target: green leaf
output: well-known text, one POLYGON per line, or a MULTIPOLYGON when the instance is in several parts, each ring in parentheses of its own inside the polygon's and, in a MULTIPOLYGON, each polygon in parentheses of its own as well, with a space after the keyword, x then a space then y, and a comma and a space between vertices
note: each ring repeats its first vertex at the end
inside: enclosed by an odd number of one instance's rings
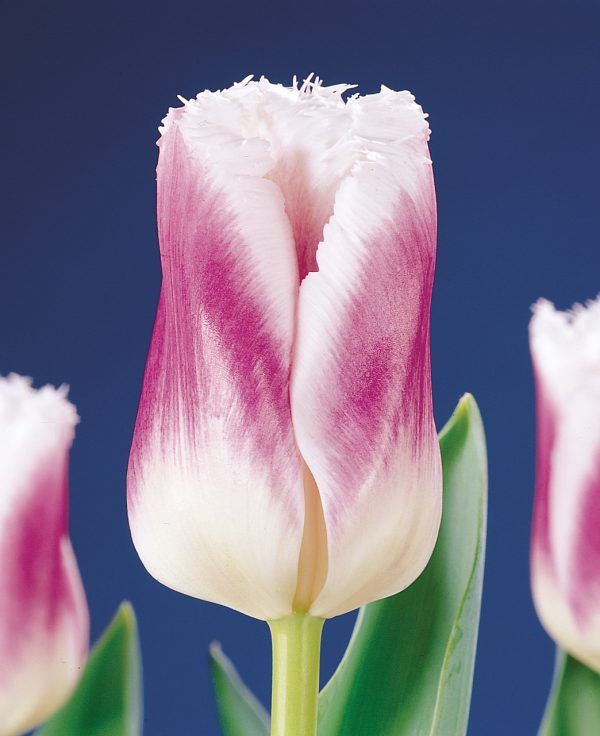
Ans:
POLYGON ((261 704, 243 683, 230 660, 223 653, 218 643, 212 643, 210 649, 210 661, 213 684, 215 692, 219 717, 223 736, 267 736, 269 732, 269 716, 261 704))
POLYGON ((573 657, 562 650, 558 648, 552 687, 539 736, 588 736, 592 734, 600 734, 600 675, 573 657))
POLYGON ((319 736, 464 736, 467 727, 479 617, 484 561, 487 485, 485 439, 479 411, 473 398, 467 394, 461 400, 454 414, 440 434, 444 476, 444 503, 441 529, 433 555, 422 575, 405 591, 367 606, 361 611, 349 646, 340 665, 320 695, 319 736))
POLYGON ((141 732, 141 666, 135 616, 131 605, 123 602, 110 625, 90 654, 80 681, 72 697, 62 709, 37 732, 36 736, 138 736, 141 732))

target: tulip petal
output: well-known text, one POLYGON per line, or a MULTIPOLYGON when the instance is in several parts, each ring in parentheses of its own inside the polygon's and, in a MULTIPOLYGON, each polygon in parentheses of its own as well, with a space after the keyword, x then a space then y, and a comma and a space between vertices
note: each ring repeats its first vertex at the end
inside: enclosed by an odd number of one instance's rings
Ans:
POLYGON ((297 333, 291 388, 292 413, 298 445, 319 487, 327 531, 328 573, 324 587, 311 608, 313 615, 333 616, 403 589, 420 573, 432 552, 439 525, 441 506, 441 475, 439 449, 432 412, 429 348, 429 311, 435 259, 435 193, 426 142, 428 131, 422 111, 409 93, 396 93, 384 88, 379 95, 349 99, 347 106, 353 120, 349 139, 361 142, 351 170, 337 189, 333 210, 317 252, 318 273, 309 273, 300 286, 297 333))
POLYGON ((163 282, 135 431, 128 475, 129 519, 136 548, 147 569, 161 582, 190 595, 229 606, 259 618, 277 618, 291 613, 304 515, 301 463, 293 435, 289 397, 289 377, 298 281, 296 253, 281 191, 265 174, 274 166, 265 140, 244 138, 235 129, 236 107, 217 94, 197 104, 170 112, 161 140, 158 173, 158 214, 163 282))
POLYGON ((29 730, 54 712, 66 699, 76 684, 87 653, 88 633, 88 617, 86 601, 75 558, 67 534, 67 463, 77 418, 74 408, 65 398, 65 391, 48 387, 35 392, 27 379, 12 375, 0 380, 0 555, 3 562, 0 571, 0 735, 9 736, 29 730))
POLYGON ((532 586, 538 615, 550 634, 568 651, 600 672, 600 493, 600 300, 567 313, 559 312, 547 301, 540 300, 535 306, 530 328, 530 339, 537 393, 537 448, 536 491, 532 537, 532 586))

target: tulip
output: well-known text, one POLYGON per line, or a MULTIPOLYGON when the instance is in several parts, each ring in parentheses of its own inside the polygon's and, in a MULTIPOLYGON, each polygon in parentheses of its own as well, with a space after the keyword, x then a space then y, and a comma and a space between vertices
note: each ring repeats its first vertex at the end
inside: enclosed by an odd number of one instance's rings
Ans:
POLYGON ((0 558, 2 562, 0 569, 0 736, 14 736, 30 730, 48 717, 63 704, 74 688, 87 653, 88 633, 88 614, 85 596, 67 530, 67 475, 68 455, 78 418, 74 407, 67 401, 65 388, 55 389, 49 386, 34 391, 29 380, 16 375, 0 378, 0 558))
POLYGON ((128 474, 128 510, 134 544, 146 568, 161 582, 191 596, 222 604, 270 622, 274 649, 273 734, 308 736, 315 731, 319 632, 324 620, 405 588, 421 573, 434 547, 441 514, 441 464, 432 411, 429 345, 429 311, 435 259, 436 209, 426 118, 410 93, 382 88, 378 94, 342 99, 349 86, 323 87, 318 80, 289 88, 249 78, 222 92, 205 91, 167 114, 160 132, 158 169, 158 226, 163 280, 132 445, 128 474))
POLYGON ((222 92, 204 92, 168 113, 162 124, 158 168, 158 224, 163 280, 131 452, 128 474, 128 508, 133 540, 144 565, 159 581, 191 596, 223 604, 260 619, 280 619, 300 610, 325 619, 405 588, 419 575, 429 558, 437 536, 441 505, 440 455, 432 413, 429 343, 429 311, 435 259, 436 209, 425 116, 410 94, 382 88, 378 94, 342 99, 347 86, 322 87, 318 81, 288 88, 247 79, 222 92))
POLYGON ((561 647, 600 673, 600 299, 585 306, 577 305, 569 312, 558 312, 549 302, 542 300, 535 305, 530 327, 530 339, 537 393, 537 451, 536 490, 533 520, 531 556, 532 590, 537 613, 547 632, 561 647))

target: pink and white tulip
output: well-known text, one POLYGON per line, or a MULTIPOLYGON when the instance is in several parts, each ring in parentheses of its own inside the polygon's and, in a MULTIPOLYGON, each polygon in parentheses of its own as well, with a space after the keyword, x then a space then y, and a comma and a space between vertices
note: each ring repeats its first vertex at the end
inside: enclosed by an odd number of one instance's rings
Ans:
POLYGON ((29 380, 15 375, 0 379, 0 560, 0 736, 16 736, 27 731, 47 718, 65 702, 78 680, 88 647, 88 614, 85 596, 67 530, 67 478, 68 456, 78 418, 75 409, 65 398, 66 390, 49 387, 34 391, 29 380))
POLYGON ((432 410, 429 344, 429 313, 436 249, 436 207, 426 117, 410 93, 382 88, 378 94, 342 99, 347 86, 323 87, 317 82, 286 88, 263 80, 245 81, 221 92, 204 92, 170 112, 162 123, 158 169, 158 223, 163 280, 127 475, 129 515, 134 544, 147 569, 164 584, 195 597, 223 604, 262 619, 277 619, 297 610, 329 618, 405 588, 421 573, 437 538, 441 507, 440 457, 432 410))
POLYGON ((533 596, 540 620, 552 638, 565 650, 600 673, 600 299, 584 307, 577 304, 570 312, 559 312, 547 301, 539 301, 535 306, 530 328, 530 341, 537 390, 537 451, 536 492, 533 521, 531 563, 533 596))

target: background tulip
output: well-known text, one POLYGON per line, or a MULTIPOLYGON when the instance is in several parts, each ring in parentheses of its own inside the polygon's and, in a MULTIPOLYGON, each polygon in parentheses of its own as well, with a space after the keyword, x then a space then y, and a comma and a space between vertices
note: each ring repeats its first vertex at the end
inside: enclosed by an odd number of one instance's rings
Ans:
POLYGON ((600 671, 600 299, 585 306, 576 305, 571 312, 558 312, 548 301, 539 301, 535 306, 530 328, 530 340, 537 390, 537 463, 531 558, 532 587, 537 612, 548 633, 560 646, 595 670, 600 671))
POLYGON ((87 652, 88 634, 88 615, 85 597, 67 530, 67 478, 68 456, 78 418, 74 407, 66 399, 66 390, 48 386, 34 391, 28 379, 13 375, 0 379, 0 558, 2 562, 0 569, 0 736, 12 736, 25 732, 49 716, 62 705, 76 684, 87 652))
POLYGON ((318 82, 285 88, 263 80, 242 82, 223 92, 204 92, 168 114, 163 123, 158 170, 158 221, 163 281, 132 447, 128 476, 129 517, 135 546, 148 570, 162 582, 187 594, 229 606, 261 619, 279 619, 297 610, 328 618, 405 588, 421 572, 435 544, 441 509, 440 459, 432 412, 429 349, 429 309, 435 258, 436 213, 426 118, 410 94, 382 88, 379 94, 341 99, 348 86, 322 87, 318 82))

